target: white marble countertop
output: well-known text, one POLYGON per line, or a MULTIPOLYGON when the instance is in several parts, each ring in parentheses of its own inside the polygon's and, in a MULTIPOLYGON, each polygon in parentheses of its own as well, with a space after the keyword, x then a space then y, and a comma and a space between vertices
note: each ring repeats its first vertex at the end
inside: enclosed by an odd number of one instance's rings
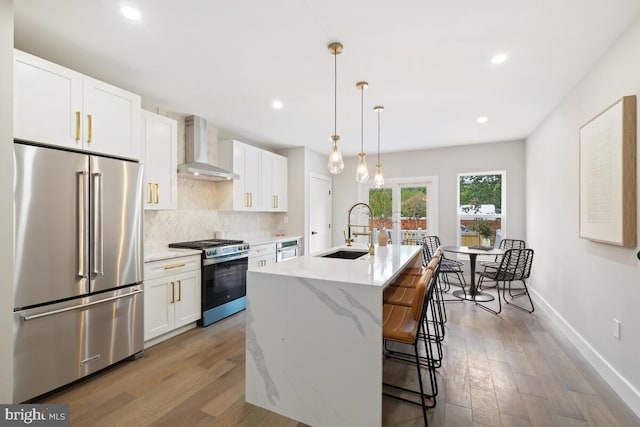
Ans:
POLYGON ((170 248, 165 249, 158 249, 152 250, 146 253, 145 252, 144 261, 145 262, 157 261, 167 259, 187 256, 194 255, 198 255, 203 254, 201 250, 188 249, 170 248))
POLYGON ((375 255, 366 254, 359 258, 354 260, 334 258, 325 258, 320 255, 338 250, 367 250, 367 244, 355 244, 351 247, 339 246, 316 254, 301 256, 286 261, 248 270, 252 272, 266 274, 291 276, 303 278, 324 280, 382 287, 386 286, 403 269, 409 265, 416 255, 421 250, 421 246, 391 245, 384 247, 375 246, 375 255))

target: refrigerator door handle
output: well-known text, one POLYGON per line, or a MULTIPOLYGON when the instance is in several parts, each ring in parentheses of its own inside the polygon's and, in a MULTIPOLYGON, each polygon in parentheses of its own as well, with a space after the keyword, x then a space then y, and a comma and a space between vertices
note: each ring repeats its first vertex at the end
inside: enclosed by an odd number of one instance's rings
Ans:
POLYGON ((102 173, 98 172, 92 173, 93 181, 93 193, 94 201, 93 220, 94 226, 93 235, 94 239, 93 256, 93 275, 100 276, 104 275, 103 264, 103 184, 102 173))
POLYGON ((73 306, 47 312, 37 314, 33 315, 26 315, 25 313, 21 313, 22 318, 26 321, 32 320, 48 316, 65 312, 78 309, 82 309, 99 304, 115 300, 120 299, 142 293, 144 291, 141 289, 137 289, 129 293, 123 295, 119 295, 88 303, 75 305, 73 306))
POLYGON ((87 267, 86 253, 88 208, 87 192, 88 176, 88 172, 84 171, 79 171, 76 173, 77 177, 77 200, 76 198, 77 207, 77 276, 83 278, 88 278, 87 267))

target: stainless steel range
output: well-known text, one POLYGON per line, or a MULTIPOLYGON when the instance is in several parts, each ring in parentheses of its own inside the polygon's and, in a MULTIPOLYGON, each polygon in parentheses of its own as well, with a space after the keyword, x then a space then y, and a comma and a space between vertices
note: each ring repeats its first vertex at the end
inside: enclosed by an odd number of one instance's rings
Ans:
POLYGON ((246 308, 246 273, 248 265, 249 244, 239 240, 210 239, 190 242, 171 243, 168 247, 177 248, 197 249, 202 251, 202 317, 198 325, 206 326, 246 308))

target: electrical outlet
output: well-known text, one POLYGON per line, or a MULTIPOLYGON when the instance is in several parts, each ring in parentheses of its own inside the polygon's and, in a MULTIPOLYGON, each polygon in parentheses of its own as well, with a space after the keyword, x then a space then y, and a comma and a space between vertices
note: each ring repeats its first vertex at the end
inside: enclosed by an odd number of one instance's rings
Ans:
POLYGON ((613 321, 613 325, 612 323, 613 328, 612 332, 614 337, 619 340, 620 338, 620 332, 621 322, 618 320, 614 318, 613 321))

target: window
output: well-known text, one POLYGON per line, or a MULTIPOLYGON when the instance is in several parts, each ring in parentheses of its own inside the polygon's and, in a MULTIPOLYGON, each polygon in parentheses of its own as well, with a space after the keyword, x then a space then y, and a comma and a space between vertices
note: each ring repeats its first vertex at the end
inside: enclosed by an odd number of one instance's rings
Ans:
POLYGON ((427 230, 432 234, 437 234, 437 177, 423 177, 421 178, 389 179, 385 187, 378 189, 369 186, 363 187, 367 192, 365 197, 372 209, 374 219, 372 224, 376 230, 384 229, 389 233, 392 243, 411 245, 420 244, 422 237, 427 236, 427 230))
POLYGON ((458 174, 458 244, 465 246, 479 245, 492 247, 499 245, 500 240, 504 235, 506 222, 505 201, 505 171, 496 171, 492 172, 482 172, 462 174, 458 174))

